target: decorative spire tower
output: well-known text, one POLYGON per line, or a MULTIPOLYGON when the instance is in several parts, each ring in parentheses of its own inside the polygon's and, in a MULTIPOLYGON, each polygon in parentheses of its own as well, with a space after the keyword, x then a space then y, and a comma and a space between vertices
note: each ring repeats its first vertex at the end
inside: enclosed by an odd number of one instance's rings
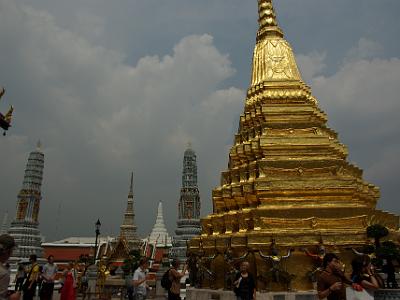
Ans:
MULTIPOLYGON (((290 248, 299 249, 323 244, 328 251, 338 253, 348 266, 352 255, 349 248, 364 245, 367 239, 366 229, 369 224, 382 224, 392 232, 398 230, 399 217, 375 208, 379 195, 379 188, 362 180, 362 170, 347 161, 347 148, 339 142, 337 133, 327 126, 327 116, 320 108, 310 89, 302 80, 291 48, 278 25, 271 0, 258 0, 259 24, 253 58, 251 82, 233 145, 230 150, 228 168, 222 172, 220 186, 212 190, 213 213, 202 220, 202 236, 191 240, 188 251, 212 257, 228 251, 233 257, 239 257, 246 253, 254 253, 249 256, 253 272, 259 280, 257 289, 286 290, 290 284, 292 289, 309 290, 313 285, 306 275, 314 263, 302 251, 296 251, 288 257, 284 257, 290 248), (285 261, 280 267, 286 267, 286 281, 273 282, 262 280, 263 276, 269 277, 270 261, 263 261, 260 251, 266 253, 273 248, 269 254, 275 255, 277 250, 285 261)), ((220 255, 212 262, 211 268, 215 278, 214 287, 219 288, 224 286, 225 271, 229 268, 220 255)))
POLYGON ((42 238, 38 228, 39 222, 38 221, 41 197, 41 188, 43 176, 44 160, 44 155, 41 149, 40 140, 37 144, 37 149, 30 153, 25 171, 25 173, 22 188, 19 193, 17 202, 16 217, 9 229, 9 234, 13 236, 18 246, 13 252, 13 258, 26 258, 35 253, 39 258, 42 257, 42 246, 41 248, 42 238))
POLYGON ((3 218, 2 226, 0 231, 0 235, 2 234, 6 234, 8 231, 8 211, 6 211, 3 218))
POLYGON ((127 240, 128 244, 131 249, 138 249, 140 246, 140 240, 138 239, 137 232, 137 227, 135 224, 134 218, 135 216, 134 212, 133 197, 133 171, 131 174, 130 187, 130 189, 128 195, 127 207, 124 216, 123 224, 120 227, 120 236, 122 236, 127 240))
POLYGON ((182 180, 182 184, 178 206, 178 215, 177 228, 175 232, 175 236, 173 239, 173 246, 169 255, 174 258, 179 258, 183 263, 186 259, 186 254, 187 242, 201 233, 200 218, 200 200, 199 191, 197 183, 197 170, 196 155, 189 145, 188 149, 184 153, 182 180))
POLYGON ((155 224, 148 238, 149 245, 150 244, 152 244, 156 246, 159 245, 165 246, 166 245, 171 245, 171 238, 169 235, 164 223, 163 213, 162 202, 160 201, 158 205, 157 215, 155 224))

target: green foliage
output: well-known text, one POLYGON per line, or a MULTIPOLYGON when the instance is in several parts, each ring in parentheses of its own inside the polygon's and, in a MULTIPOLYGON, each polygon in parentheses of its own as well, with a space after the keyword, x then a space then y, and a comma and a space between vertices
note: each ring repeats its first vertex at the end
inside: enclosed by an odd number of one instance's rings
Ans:
POLYGON ((125 274, 133 273, 136 268, 137 270, 139 259, 140 261, 141 257, 140 251, 137 250, 133 250, 129 252, 129 257, 124 260, 124 263, 121 267, 125 274))
POLYGON ((141 255, 139 250, 134 250, 136 249, 132 250, 129 252, 129 254, 130 256, 135 257, 139 259, 141 258, 141 255))
POLYGON ((389 233, 388 229, 385 227, 379 224, 375 224, 367 227, 367 236, 373 238, 381 238, 387 236, 389 233))
POLYGON ((377 250, 380 246, 380 239, 388 235, 389 233, 388 229, 386 227, 379 224, 375 224, 367 227, 367 236, 375 239, 375 246, 377 250))
POLYGON ((400 258, 400 250, 399 248, 394 242, 390 241, 384 241, 379 249, 377 249, 377 256, 381 258, 392 259, 396 259, 400 258))

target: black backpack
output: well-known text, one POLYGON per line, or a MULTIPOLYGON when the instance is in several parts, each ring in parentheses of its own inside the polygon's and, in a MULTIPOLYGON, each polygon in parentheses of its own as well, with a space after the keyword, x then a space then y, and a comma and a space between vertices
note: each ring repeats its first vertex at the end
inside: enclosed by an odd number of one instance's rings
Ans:
POLYGON ((164 289, 169 290, 171 288, 172 284, 172 282, 169 277, 169 271, 172 269, 168 269, 163 275, 161 279, 161 285, 164 289))

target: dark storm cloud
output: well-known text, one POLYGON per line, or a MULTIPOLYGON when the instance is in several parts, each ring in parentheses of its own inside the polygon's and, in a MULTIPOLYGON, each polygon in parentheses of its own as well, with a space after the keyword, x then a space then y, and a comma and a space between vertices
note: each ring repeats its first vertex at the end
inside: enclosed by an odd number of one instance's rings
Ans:
MULTIPOLYGON (((71 235, 92 235, 94 222, 100 217, 104 233, 116 234, 125 208, 130 170, 134 171, 136 219, 141 235, 148 234, 154 222, 158 200, 164 201, 165 218, 170 231, 174 230, 183 154, 187 142, 191 142, 198 156, 199 182, 204 214, 211 212, 210 191, 218 183, 220 171, 226 167, 227 156, 244 102, 244 91, 249 83, 251 58, 255 37, 257 13, 256 1, 231 0, 211 1, 120 1, 92 0, 50 1, 46 0, 28 1, 0 0, 0 83, 8 90, 3 100, 16 106, 14 125, 8 136, 0 141, 1 165, 0 175, 2 204, 0 214, 7 210, 13 219, 16 196, 21 184, 27 156, 39 138, 43 141, 46 159, 41 216, 41 232, 51 240, 71 235)), ((350 159, 364 169, 366 178, 382 188, 381 208, 400 212, 395 189, 400 174, 396 156, 399 152, 398 138, 400 125, 397 117, 400 68, 398 57, 400 44, 396 38, 400 32, 396 14, 400 6, 397 0, 385 1, 385 6, 376 1, 280 0, 275 3, 280 23, 296 52, 305 80, 312 86, 321 106, 328 114, 331 126, 338 131, 342 142, 349 146, 350 159)))

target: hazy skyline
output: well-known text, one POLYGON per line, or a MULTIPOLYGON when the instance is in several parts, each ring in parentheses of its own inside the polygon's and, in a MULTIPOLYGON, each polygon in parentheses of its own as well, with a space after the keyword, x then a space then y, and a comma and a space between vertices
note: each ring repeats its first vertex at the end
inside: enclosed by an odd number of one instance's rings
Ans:
MULTIPOLYGON (((257 29, 257 0, 169 0, 121 0, 117 1, 97 0, 0 0, 0 85, 7 89, 0 103, 0 111, 5 112, 11 103, 15 106, 14 120, 7 137, 0 137, 0 183, 1 197, 0 218, 8 210, 10 222, 14 217, 17 195, 21 187, 28 155, 35 147, 38 139, 42 140, 45 164, 39 227, 48 241, 74 236, 93 236, 96 219, 102 220, 102 234, 117 235, 123 218, 129 189, 130 171, 134 172, 134 201, 138 229, 141 236, 149 234, 155 221, 158 201, 162 200, 166 225, 172 235, 175 228, 181 180, 183 154, 189 141, 197 155, 199 186, 203 216, 211 212, 211 189, 219 184, 220 173, 227 167, 228 152, 244 106, 245 94, 250 78, 252 53, 257 29)), ((293 49, 304 80, 309 84, 321 107, 328 114, 329 126, 339 134, 339 140, 349 148, 349 161, 364 169, 364 178, 382 189, 378 207, 399 214, 400 201, 396 198, 400 175, 400 117, 400 42, 399 1, 346 0, 274 0, 279 23, 293 49)))

